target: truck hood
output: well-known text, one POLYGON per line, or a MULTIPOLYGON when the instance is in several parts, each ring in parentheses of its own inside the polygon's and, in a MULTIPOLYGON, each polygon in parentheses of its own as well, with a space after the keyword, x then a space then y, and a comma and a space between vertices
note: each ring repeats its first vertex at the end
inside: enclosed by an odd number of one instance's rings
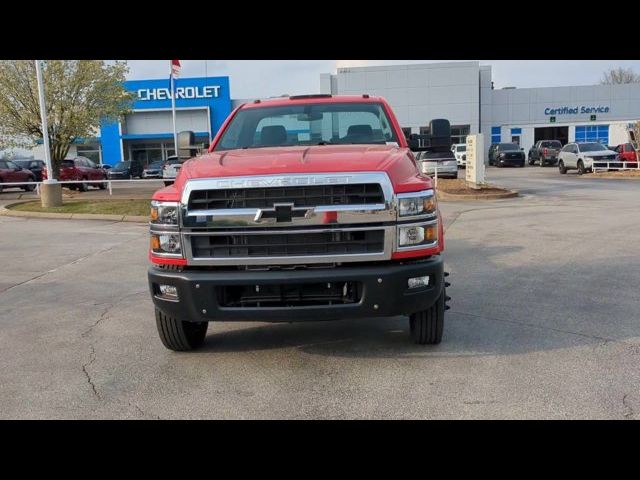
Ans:
POLYGON ((408 149, 392 145, 322 145, 314 146, 273 147, 212 152, 185 162, 175 183, 171 187, 158 192, 157 199, 168 199, 181 191, 186 181, 193 178, 211 178, 264 175, 383 171, 387 173, 397 193, 417 191, 432 187, 431 178, 419 174, 413 155, 408 149))

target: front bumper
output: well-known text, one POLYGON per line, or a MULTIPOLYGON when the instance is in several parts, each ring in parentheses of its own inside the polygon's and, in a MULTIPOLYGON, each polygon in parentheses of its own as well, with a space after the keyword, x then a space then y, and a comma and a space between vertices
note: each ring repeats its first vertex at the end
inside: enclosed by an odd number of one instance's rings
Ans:
POLYGON ((353 265, 330 268, 283 271, 212 270, 171 271, 151 266, 147 272, 153 304, 166 315, 186 321, 245 321, 290 322, 383 316, 409 315, 426 309, 433 305, 441 293, 444 281, 443 259, 439 254, 423 260, 407 262, 373 262, 365 266, 353 265), (227 307, 220 304, 219 290, 227 286, 296 286, 302 284, 332 283, 333 282, 358 282, 362 291, 357 303, 301 306, 227 307), (159 284, 176 286, 179 301, 162 299, 157 294, 159 284), (429 286, 412 289, 408 289, 408 278, 430 276, 429 286))
POLYGON ((520 158, 498 158, 497 160, 497 164, 501 166, 524 166, 525 161, 524 157, 520 158))

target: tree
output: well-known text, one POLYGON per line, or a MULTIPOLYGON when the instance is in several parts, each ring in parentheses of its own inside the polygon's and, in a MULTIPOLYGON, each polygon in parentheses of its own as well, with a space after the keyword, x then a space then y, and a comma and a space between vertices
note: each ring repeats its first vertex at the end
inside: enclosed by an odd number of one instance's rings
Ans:
POLYGON ((640 75, 636 74, 631 68, 625 68, 620 67, 611 69, 603 73, 603 76, 601 80, 601 84, 624 84, 640 82, 640 75))
MULTIPOLYGON (((128 69, 126 62, 120 61, 108 63, 101 60, 52 60, 44 62, 43 73, 51 157, 54 177, 59 179, 59 169, 73 142, 78 139, 96 136, 101 122, 117 120, 130 109, 134 95, 126 90, 123 83, 128 69)), ((35 141, 43 139, 35 65, 34 60, 0 60, 0 138, 27 138, 33 147, 35 141)))

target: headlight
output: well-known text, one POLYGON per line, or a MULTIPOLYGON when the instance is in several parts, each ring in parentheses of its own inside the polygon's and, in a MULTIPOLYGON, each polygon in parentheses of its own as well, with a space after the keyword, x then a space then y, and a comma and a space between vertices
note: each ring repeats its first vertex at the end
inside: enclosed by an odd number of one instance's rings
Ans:
POLYGON ((499 158, 503 158, 505 157, 505 153, 500 153, 499 156, 499 158))
POLYGON ((181 246, 180 235, 176 233, 151 233, 151 249, 153 253, 164 254, 181 255, 181 246))
POLYGON ((151 223, 169 225, 178 225, 178 204, 174 202, 165 202, 151 201, 151 223))
POLYGON ((437 207, 436 198, 433 190, 429 190, 417 195, 408 197, 398 198, 399 208, 399 216, 402 217, 410 216, 431 214, 435 213, 437 207))
POLYGON ((438 241, 438 227, 437 222, 431 225, 409 226, 402 226, 398 227, 398 247, 412 247, 430 244, 438 241))

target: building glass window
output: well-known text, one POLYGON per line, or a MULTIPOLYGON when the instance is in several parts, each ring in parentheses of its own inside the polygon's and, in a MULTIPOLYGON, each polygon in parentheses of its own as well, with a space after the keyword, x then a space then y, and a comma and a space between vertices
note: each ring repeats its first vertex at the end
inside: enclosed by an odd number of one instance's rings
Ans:
POLYGON ((77 145, 77 155, 82 156, 88 158, 96 164, 102 164, 101 159, 102 157, 101 152, 101 148, 100 144, 88 144, 83 145, 77 145))
POLYGON ((608 145, 609 139, 609 125, 588 125, 584 126, 575 126, 575 142, 598 142, 605 145, 608 145))
POLYGON ((470 130, 470 125, 452 125, 451 128, 452 144, 459 144, 466 143, 466 138, 468 134, 469 136, 470 130))
POLYGON ((501 127, 497 126, 499 127, 492 127, 491 132, 491 142, 492 144, 496 144, 501 143, 501 127))

